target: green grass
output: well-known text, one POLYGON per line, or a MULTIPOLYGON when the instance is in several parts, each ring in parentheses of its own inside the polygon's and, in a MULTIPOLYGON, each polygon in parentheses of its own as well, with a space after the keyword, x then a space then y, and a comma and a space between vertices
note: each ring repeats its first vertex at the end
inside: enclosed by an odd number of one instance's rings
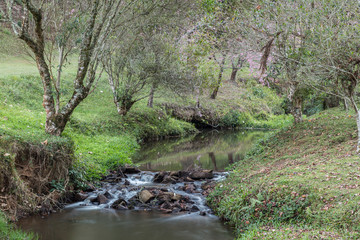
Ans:
MULTIPOLYGON (((267 233, 267 239, 306 239, 305 232, 296 237, 287 237, 287 232, 280 233, 282 223, 296 228, 300 232, 310 226, 311 231, 305 231, 311 235, 319 231, 328 231, 329 236, 332 234, 339 235, 340 239, 359 238, 360 234, 360 206, 360 191, 358 184, 360 173, 359 156, 355 154, 357 135, 355 118, 338 109, 322 112, 313 116, 297 126, 288 128, 268 137, 268 140, 260 142, 257 146, 245 159, 234 166, 234 170, 229 179, 222 183, 209 198, 209 202, 216 210, 217 214, 231 223, 235 227, 240 239, 258 239, 251 232, 267 233), (284 238, 279 238, 279 234, 284 238)), ((328 236, 326 239, 335 239, 328 236)))
POLYGON ((9 224, 5 217, 1 212, 0 215, 0 239, 5 240, 34 240, 39 239, 34 234, 30 233, 26 233, 17 229, 11 224, 9 224))
MULTIPOLYGON (((137 107, 125 117, 121 117, 117 114, 110 91, 104 78, 94 92, 78 106, 64 132, 62 137, 52 137, 44 133, 45 114, 42 105, 42 88, 40 79, 37 75, 0 76, 0 133, 30 142, 59 141, 70 139, 74 142, 77 162, 75 166, 85 172, 86 180, 98 179, 109 169, 121 164, 131 163, 131 157, 139 147, 137 142, 141 140, 169 136, 181 136, 197 130, 191 124, 171 118, 158 109, 150 109, 144 106, 137 107)), ((65 72, 63 87, 64 87, 62 103, 66 102, 71 93, 73 75, 65 72)))

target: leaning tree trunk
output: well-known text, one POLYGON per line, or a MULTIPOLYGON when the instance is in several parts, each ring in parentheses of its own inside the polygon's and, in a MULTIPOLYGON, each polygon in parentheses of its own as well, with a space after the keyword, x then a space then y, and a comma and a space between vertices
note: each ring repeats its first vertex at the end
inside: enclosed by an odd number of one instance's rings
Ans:
POLYGON ((232 72, 230 77, 230 81, 235 82, 236 82, 236 77, 239 69, 241 69, 243 64, 243 61, 241 57, 239 57, 236 64, 234 64, 233 60, 232 63, 232 72))
POLYGON ((221 61, 219 74, 218 76, 218 80, 214 89, 210 97, 212 99, 216 99, 218 93, 222 80, 224 70, 225 60, 225 56, 222 61, 221 61))

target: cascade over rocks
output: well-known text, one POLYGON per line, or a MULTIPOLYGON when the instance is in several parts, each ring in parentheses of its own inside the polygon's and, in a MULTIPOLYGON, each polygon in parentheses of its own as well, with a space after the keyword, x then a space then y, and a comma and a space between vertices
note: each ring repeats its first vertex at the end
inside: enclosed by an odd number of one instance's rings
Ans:
POLYGON ((123 167, 115 171, 111 172, 108 176, 104 176, 102 183, 103 187, 94 190, 90 186, 91 192, 80 192, 74 195, 74 200, 81 201, 81 206, 94 205, 100 205, 98 206, 112 208, 118 210, 140 210, 149 211, 153 210, 165 213, 186 213, 199 212, 203 215, 211 211, 206 207, 204 197, 216 186, 216 179, 222 178, 226 174, 215 173, 211 170, 201 170, 201 169, 186 171, 163 171, 155 173, 149 172, 142 172, 136 168, 132 167, 123 167))

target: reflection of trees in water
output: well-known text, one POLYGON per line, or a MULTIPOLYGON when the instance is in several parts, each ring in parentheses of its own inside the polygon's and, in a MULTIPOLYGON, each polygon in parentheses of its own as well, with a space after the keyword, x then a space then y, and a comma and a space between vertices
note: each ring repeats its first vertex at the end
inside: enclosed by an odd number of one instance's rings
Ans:
POLYGON ((156 166, 161 167, 161 166, 182 167, 182 169, 189 169, 201 167, 217 170, 222 168, 237 161, 241 161, 254 142, 256 140, 263 136, 265 132, 222 131, 206 131, 193 137, 160 141, 147 144, 141 149, 136 162, 154 162, 151 164, 146 166, 147 169, 156 169, 156 166), (207 154, 209 158, 205 158, 207 154))
POLYGON ((138 156, 135 157, 135 160, 141 161, 145 158, 149 159, 162 157, 168 154, 174 154, 187 151, 198 151, 204 148, 214 148, 219 149, 220 146, 225 152, 227 148, 234 148, 239 147, 239 144, 243 145, 247 145, 252 143, 256 139, 257 139, 265 134, 262 132, 256 131, 245 131, 223 130, 221 131, 214 130, 210 131, 205 131, 194 136, 186 138, 172 139, 168 139, 159 141, 155 141, 147 143, 142 146, 138 156))
POLYGON ((233 155, 232 151, 231 153, 228 153, 228 158, 229 164, 233 164, 234 162, 233 155))
POLYGON ((216 162, 216 158, 214 152, 210 152, 209 155, 210 158, 213 164, 214 168, 212 168, 216 171, 218 171, 217 165, 216 162))

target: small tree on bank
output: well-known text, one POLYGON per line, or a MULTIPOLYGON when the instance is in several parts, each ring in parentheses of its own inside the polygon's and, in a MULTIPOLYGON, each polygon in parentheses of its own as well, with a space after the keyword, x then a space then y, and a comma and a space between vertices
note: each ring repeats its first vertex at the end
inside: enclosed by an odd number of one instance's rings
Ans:
MULTIPOLYGON (((122 45, 130 47, 126 48, 118 47, 110 51, 104 62, 104 68, 108 75, 109 83, 112 90, 114 102, 120 115, 125 116, 134 104, 142 99, 149 98, 153 102, 154 93, 157 86, 174 92, 181 91, 185 88, 186 84, 185 69, 180 61, 177 53, 173 47, 166 43, 165 39, 160 36, 147 36, 144 34, 135 35, 133 41, 130 35, 128 39, 133 43, 122 45)), ((120 46, 123 44, 115 44, 120 46)))

